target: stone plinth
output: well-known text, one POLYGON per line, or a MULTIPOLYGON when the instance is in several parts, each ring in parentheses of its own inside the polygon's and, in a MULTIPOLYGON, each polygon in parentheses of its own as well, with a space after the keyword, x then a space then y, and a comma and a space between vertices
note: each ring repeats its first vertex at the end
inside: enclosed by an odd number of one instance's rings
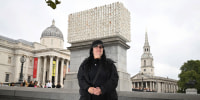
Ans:
POLYGON ((90 47, 93 41, 96 40, 103 40, 107 58, 110 58, 116 62, 115 64, 117 68, 119 75, 119 82, 117 90, 120 91, 131 91, 131 85, 130 74, 127 73, 127 68, 126 61, 127 63, 127 58, 126 54, 128 49, 131 48, 125 43, 131 41, 130 26, 130 12, 124 7, 122 3, 117 2, 111 4, 83 11, 74 13, 69 15, 68 24, 68 42, 72 44, 73 45, 67 49, 69 49, 71 53, 70 62, 70 71, 73 72, 66 75, 66 79, 64 83, 64 88, 71 89, 77 89, 79 88, 78 84, 77 75, 78 70, 81 63, 85 58, 89 57, 89 53, 90 47))
MULTIPOLYGON (((104 43, 104 45, 106 53, 107 58, 110 58, 116 62, 115 64, 117 68, 119 76, 119 80, 117 90, 120 91, 131 91, 131 85, 130 74, 127 73, 126 60, 127 59, 126 52, 129 47, 120 37, 114 37, 110 38, 107 38, 101 39, 104 43)), ((87 41, 79 43, 72 44, 71 48, 70 46, 69 48, 71 52, 71 58, 70 71, 73 73, 70 73, 66 74, 66 79, 64 83, 64 88, 71 89, 79 89, 77 77, 77 73, 81 63, 82 63, 83 60, 89 56, 89 52, 91 44, 93 41, 93 40, 91 41, 87 41)))

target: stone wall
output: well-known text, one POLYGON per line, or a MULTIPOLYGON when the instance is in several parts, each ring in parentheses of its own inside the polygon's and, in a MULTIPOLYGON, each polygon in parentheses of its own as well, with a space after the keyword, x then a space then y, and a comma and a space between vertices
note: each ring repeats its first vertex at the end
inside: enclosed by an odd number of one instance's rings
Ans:
MULTIPOLYGON (((41 88, 23 87, 0 87, 0 100, 78 100, 80 95, 79 96, 78 90, 57 89, 55 88, 41 88)), ((118 100, 198 100, 200 99, 200 95, 198 94, 188 94, 170 93, 159 93, 141 92, 126 92, 118 91, 118 100)))

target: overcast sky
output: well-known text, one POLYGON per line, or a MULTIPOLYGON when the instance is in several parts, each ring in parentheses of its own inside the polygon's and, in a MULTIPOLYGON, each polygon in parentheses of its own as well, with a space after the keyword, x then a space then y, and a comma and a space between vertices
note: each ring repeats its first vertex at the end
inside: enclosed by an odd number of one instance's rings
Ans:
POLYGON ((52 24, 52 20, 55 19, 55 24, 62 32, 64 36, 65 48, 71 45, 67 44, 68 16, 69 14, 108 4, 119 1, 123 3, 126 8, 130 11, 131 15, 131 42, 129 42, 130 48, 127 53, 127 70, 132 76, 136 74, 140 71, 141 61, 141 56, 143 53, 143 47, 145 40, 145 31, 147 26, 148 38, 154 60, 155 74, 157 76, 167 77, 169 78, 178 79, 179 70, 182 65, 189 60, 195 60, 200 59, 200 17, 200 0, 61 0, 61 4, 57 6, 56 10, 51 9, 45 2, 45 0, 3 0, 0 4, 0 35, 14 39, 23 39, 32 42, 40 42, 40 38, 43 31, 52 24))

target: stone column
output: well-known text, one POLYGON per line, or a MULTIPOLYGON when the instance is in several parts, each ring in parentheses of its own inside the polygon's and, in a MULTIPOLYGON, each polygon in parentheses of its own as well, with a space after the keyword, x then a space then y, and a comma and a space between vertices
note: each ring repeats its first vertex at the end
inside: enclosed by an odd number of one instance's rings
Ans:
POLYGON ((55 85, 57 85, 58 75, 58 70, 59 58, 57 56, 56 61, 56 66, 55 79, 55 85))
POLYGON ((167 90, 169 90, 168 85, 168 83, 166 83, 166 93, 170 92, 167 90))
POLYGON ((14 72, 13 79, 14 82, 18 82, 20 74, 19 75, 21 67, 20 57, 21 56, 17 55, 16 54, 15 58, 14 62, 15 60, 14 66, 15 64, 15 67, 13 71, 14 72))
POLYGON ((60 79, 60 83, 63 88, 63 71, 64 63, 64 59, 62 59, 61 64, 61 71, 60 76, 61 74, 60 79))
POLYGON ((162 82, 162 93, 164 93, 164 82, 162 82))
POLYGON ((39 77, 40 71, 40 62, 41 58, 39 56, 38 58, 37 71, 36 82, 37 80, 39 84, 39 79, 40 75, 39 77))
POLYGON ((142 81, 141 83, 141 88, 143 89, 144 88, 143 83, 142 81))
POLYGON ((167 90, 167 82, 165 85, 165 93, 167 90))
POLYGON ((160 82, 156 82, 156 90, 159 94, 161 91, 161 83, 160 82))
POLYGON ((155 91, 154 82, 154 80, 152 85, 152 87, 153 85, 152 90, 155 91))
POLYGON ((45 78, 46 74, 46 69, 47 57, 44 57, 44 61, 43 70, 43 82, 41 83, 45 84, 46 82, 45 78))
POLYGON ((68 71, 69 65, 69 60, 67 60, 66 71, 66 73, 70 72, 68 71))
POLYGON ((163 81, 163 94, 165 91, 165 83, 163 81))
POLYGON ((167 93, 167 81, 165 84, 165 93, 167 93))
POLYGON ((150 91, 154 90, 152 88, 152 81, 150 81, 150 91))
POLYGON ((164 86, 165 90, 165 94, 166 93, 167 89, 166 85, 167 86, 166 82, 165 84, 165 88, 164 86))
POLYGON ((53 56, 50 56, 50 60, 49 73, 49 79, 52 83, 52 70, 53 60, 53 56))
POLYGON ((172 84, 172 93, 175 93, 174 86, 174 84, 172 84))
POLYGON ((133 82, 133 88, 135 88, 135 83, 137 82, 133 82))
POLYGON ((28 69, 30 61, 30 57, 26 57, 26 61, 25 64, 26 62, 25 67, 23 80, 27 80, 28 76, 28 69))
POLYGON ((147 81, 145 82, 146 84, 145 88, 148 88, 148 84, 147 81))

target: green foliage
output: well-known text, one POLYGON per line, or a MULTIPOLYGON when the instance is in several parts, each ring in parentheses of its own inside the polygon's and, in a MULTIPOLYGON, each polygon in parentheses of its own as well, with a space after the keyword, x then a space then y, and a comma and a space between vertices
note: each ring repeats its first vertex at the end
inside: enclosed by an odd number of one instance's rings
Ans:
POLYGON ((200 92, 200 60, 190 60, 188 61, 186 62, 188 63, 184 63, 181 67, 181 69, 180 67, 181 72, 178 77, 181 79, 178 81, 178 84, 179 88, 178 92, 184 93, 186 91, 184 90, 188 88, 187 82, 188 83, 190 81, 195 80, 195 83, 194 88, 196 88, 199 94, 200 92))
POLYGON ((45 0, 46 2, 48 5, 49 6, 53 9, 56 9, 56 5, 61 3, 61 1, 55 0, 55 2, 54 2, 51 0, 46 1, 47 0, 45 0))

